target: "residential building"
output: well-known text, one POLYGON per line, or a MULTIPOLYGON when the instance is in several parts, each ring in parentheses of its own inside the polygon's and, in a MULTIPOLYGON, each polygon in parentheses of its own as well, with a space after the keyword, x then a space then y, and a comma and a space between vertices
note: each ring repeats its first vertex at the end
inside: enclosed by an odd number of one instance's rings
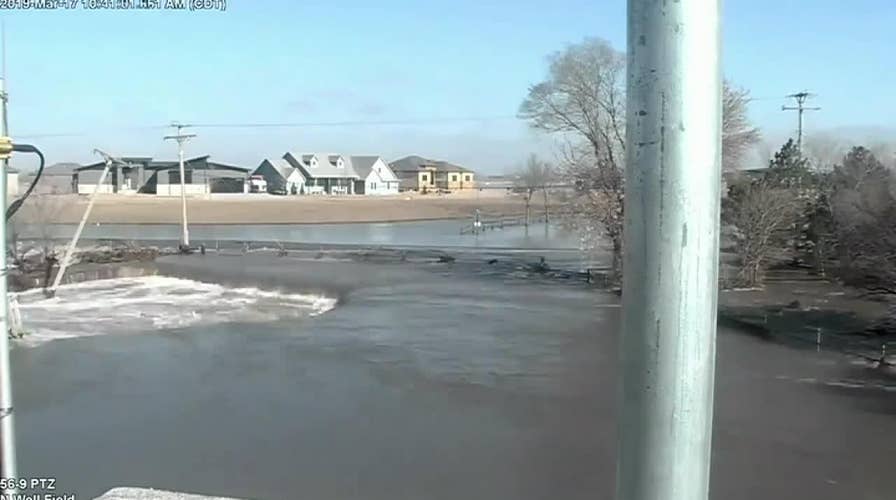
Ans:
POLYGON ((284 190, 290 194, 304 194, 306 179, 300 170, 291 165, 285 158, 278 158, 273 160, 265 159, 253 173, 253 176, 262 176, 266 183, 266 190, 284 190))
MULTIPOLYGON (((151 194, 162 196, 181 196, 179 161, 156 161, 149 157, 125 157, 120 159, 128 166, 113 165, 99 189, 100 193, 134 194, 138 193, 151 194)), ((190 159, 184 161, 184 189, 187 195, 201 195, 211 193, 239 193, 244 192, 249 169, 210 161, 207 155, 190 159)), ((77 194, 89 194, 93 193, 105 167, 104 161, 74 168, 72 182, 77 194)))
POLYGON ((305 193, 310 194, 355 194, 356 181, 362 180, 352 167, 350 157, 338 154, 328 153, 295 153, 287 152, 283 157, 289 164, 299 170, 305 179, 305 193))
POLYGON ((413 155, 391 162, 390 166, 399 178, 402 190, 413 190, 421 192, 447 192, 468 189, 474 189, 476 185, 473 171, 463 167, 440 160, 433 160, 413 155))
POLYGON ((375 195, 391 195, 398 194, 399 190, 399 179, 385 161, 380 156, 352 156, 351 161, 352 167, 359 178, 355 183, 355 187, 354 191, 356 194, 375 195))

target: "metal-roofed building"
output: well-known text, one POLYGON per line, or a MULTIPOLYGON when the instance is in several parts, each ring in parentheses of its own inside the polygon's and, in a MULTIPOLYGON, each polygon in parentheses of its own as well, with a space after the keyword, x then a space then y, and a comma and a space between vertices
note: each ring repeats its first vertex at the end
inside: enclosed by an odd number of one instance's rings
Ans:
MULTIPOLYGON (((154 194, 162 196, 179 196, 181 192, 179 165, 178 161, 156 161, 149 157, 124 157, 120 159, 128 166, 115 165, 111 168, 106 180, 99 188, 99 193, 137 194, 154 194)), ((184 161, 185 192, 189 195, 230 192, 244 192, 249 169, 242 167, 209 161, 210 155, 205 155, 184 161)), ((105 165, 104 161, 91 164, 75 168, 72 177, 72 182, 78 194, 93 194, 105 165)))

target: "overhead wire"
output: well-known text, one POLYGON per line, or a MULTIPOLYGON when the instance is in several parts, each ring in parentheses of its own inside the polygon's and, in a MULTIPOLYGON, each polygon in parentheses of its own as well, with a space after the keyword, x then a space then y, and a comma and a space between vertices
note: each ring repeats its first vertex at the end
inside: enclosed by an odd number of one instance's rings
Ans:
MULTIPOLYGON (((301 128, 328 127, 369 126, 416 125, 452 123, 496 121, 518 119, 517 115, 495 115, 491 116, 449 117, 417 118, 381 120, 310 121, 306 122, 198 122, 185 123, 182 125, 194 128, 301 128)), ((57 133, 46 133, 18 134, 17 137, 30 139, 39 138, 80 137, 90 135, 85 132, 59 132, 57 133)), ((150 125, 114 128, 117 131, 131 131, 162 130, 172 127, 168 125, 150 125)))

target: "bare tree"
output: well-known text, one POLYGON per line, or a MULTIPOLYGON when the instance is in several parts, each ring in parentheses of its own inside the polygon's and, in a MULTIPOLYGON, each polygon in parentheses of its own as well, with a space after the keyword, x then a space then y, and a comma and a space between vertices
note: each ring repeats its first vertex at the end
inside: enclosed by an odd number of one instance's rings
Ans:
POLYGON ((16 216, 16 228, 20 230, 18 237, 24 240, 22 248, 17 252, 23 265, 23 271, 28 272, 39 270, 44 272, 45 287, 51 276, 52 270, 58 260, 56 244, 60 236, 56 225, 61 223, 64 214, 73 208, 74 200, 70 197, 65 195, 43 194, 32 194, 27 200, 20 211, 16 216))
MULTIPOLYGON (((625 153, 626 57, 604 40, 591 38, 549 56, 549 78, 532 86, 520 107, 519 116, 528 121, 533 128, 558 135, 565 144, 561 157, 562 174, 575 186, 577 195, 564 211, 568 224, 580 231, 587 249, 599 246, 594 238, 608 238, 612 247, 613 275, 618 280, 621 276, 625 153)), ((723 161, 727 168, 737 168, 748 150, 759 138, 758 131, 750 126, 746 116, 748 92, 725 85, 723 95, 723 161)))
POLYGON ((535 192, 542 191, 544 198, 544 214, 545 222, 548 222, 548 208, 547 185, 550 180, 551 172, 551 168, 549 164, 539 159, 536 154, 531 154, 527 160, 526 165, 521 169, 517 175, 517 180, 518 188, 523 190, 526 203, 526 217, 525 222, 528 227, 531 219, 530 214, 531 201, 535 192))
POLYGON ((741 286, 754 287, 760 285, 764 277, 764 272, 771 259, 784 247, 788 231, 800 217, 803 204, 794 194, 793 190, 781 186, 769 179, 748 180, 732 186, 724 203, 723 216, 726 222, 735 228, 734 237, 734 246, 739 262, 739 282, 741 286))
POLYGON ((759 130, 750 124, 747 113, 750 99, 748 90, 733 86, 727 80, 723 86, 723 112, 722 135, 722 165, 724 170, 729 171, 741 169, 743 160, 749 151, 760 139, 759 130))

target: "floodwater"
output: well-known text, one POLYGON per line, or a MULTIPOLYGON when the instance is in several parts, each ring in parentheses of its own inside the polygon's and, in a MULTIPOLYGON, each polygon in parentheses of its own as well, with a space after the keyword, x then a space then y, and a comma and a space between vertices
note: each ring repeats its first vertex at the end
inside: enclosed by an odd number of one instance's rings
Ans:
MULTIPOLYGON (((316 243, 326 245, 375 245, 440 247, 468 247, 574 249, 579 248, 579 241, 573 233, 551 225, 533 224, 528 227, 518 226, 486 231, 477 235, 461 234, 461 229, 470 224, 468 219, 387 223, 244 225, 189 225, 191 242, 213 247, 215 242, 238 241, 276 241, 286 243, 316 243)), ((181 235, 181 226, 169 224, 102 224, 86 226, 82 236, 85 240, 104 239, 151 241, 177 241, 181 235)), ((43 230, 25 225, 19 228, 20 237, 50 236, 61 239, 70 239, 76 229, 76 225, 55 225, 43 230)))
MULTIPOLYGON (((394 264, 305 260, 259 255, 165 257, 157 264, 160 275, 63 287, 53 302, 23 295, 23 316, 43 342, 15 347, 13 357, 20 473, 24 476, 58 478, 58 488, 89 499, 117 485, 141 486, 256 499, 580 499, 611 498, 614 486, 616 354, 619 313, 618 298, 579 285, 466 272, 460 263, 394 264), (79 337, 57 338, 63 323, 79 337)), ((892 462, 896 450, 896 385, 836 354, 799 351, 722 328, 719 337, 712 493, 714 499, 892 499, 896 493, 892 462)))

